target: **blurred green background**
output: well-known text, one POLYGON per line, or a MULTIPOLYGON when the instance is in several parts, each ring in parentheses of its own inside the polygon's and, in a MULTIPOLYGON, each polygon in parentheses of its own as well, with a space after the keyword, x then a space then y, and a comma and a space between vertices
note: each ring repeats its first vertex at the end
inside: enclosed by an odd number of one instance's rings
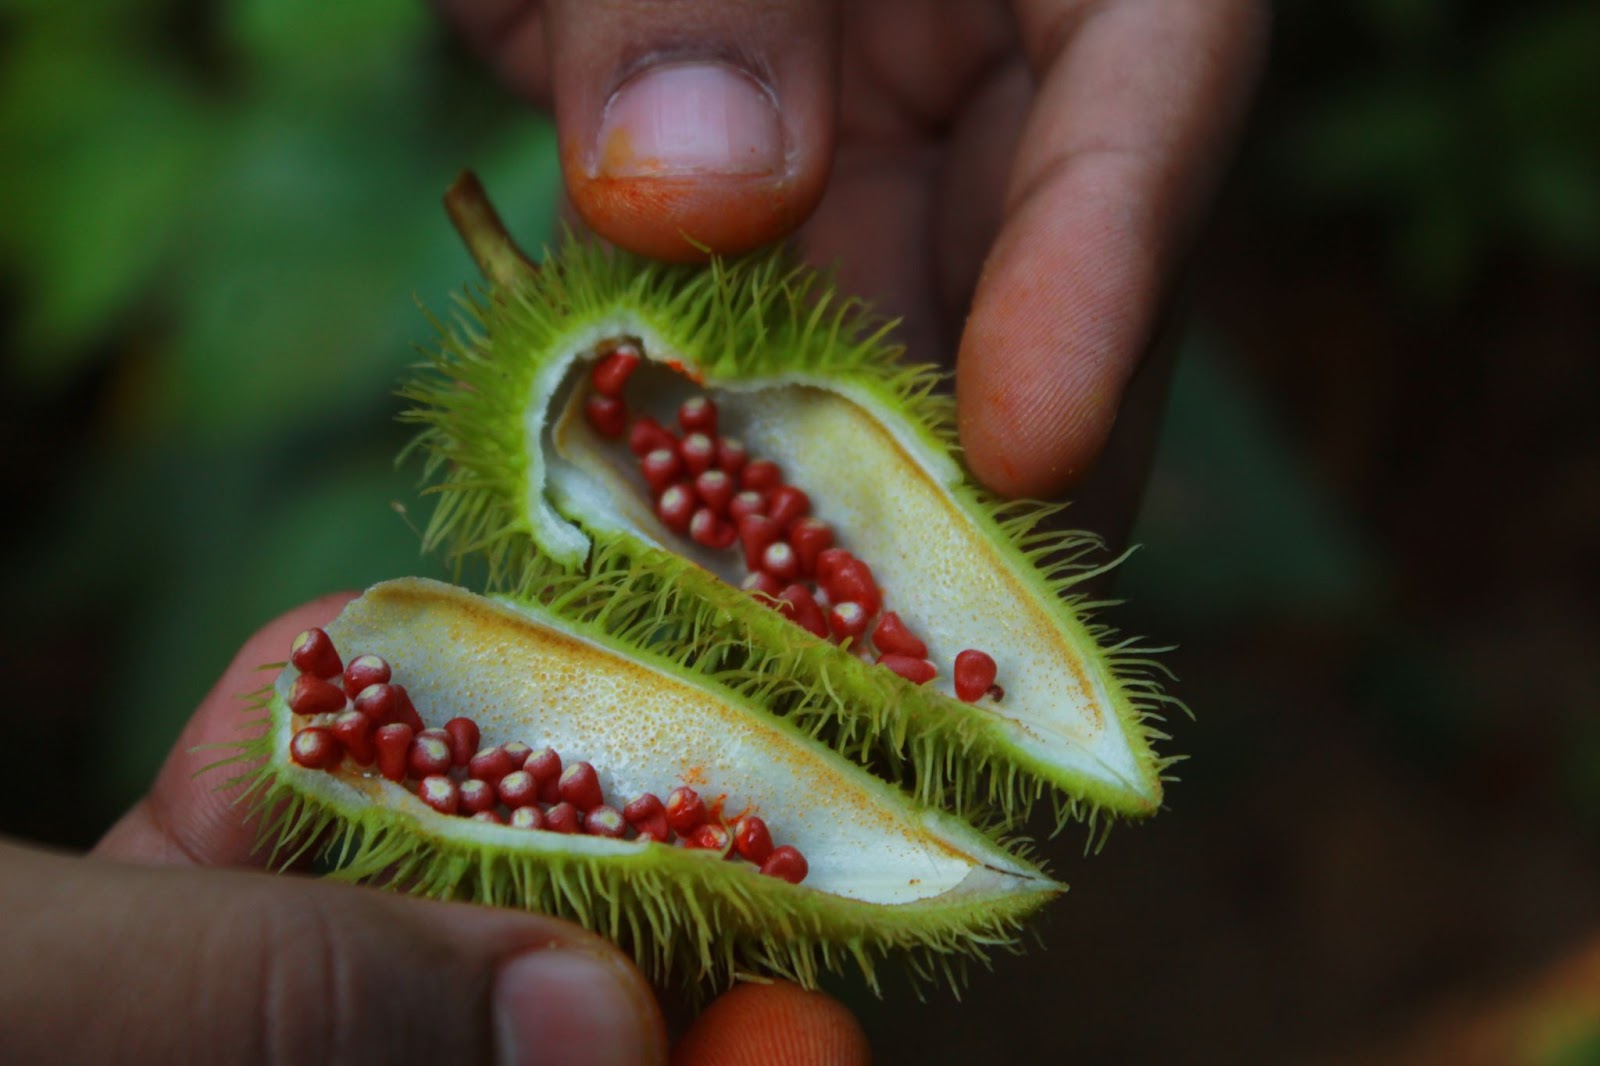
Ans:
MULTIPOLYGON (((1575 0, 1518 5, 1382 0, 1335 4, 1279 3, 1274 61, 1240 165, 1199 256, 1162 442, 1135 538, 1146 546, 1119 575, 1126 626, 1183 645, 1172 659, 1199 720, 1175 725, 1177 747, 1192 754, 1166 814, 1085 860, 1074 839, 1053 845, 1052 859, 1075 888, 1045 929, 1046 947, 978 979, 961 1012, 859 1000, 884 1061, 1288 1061, 1355 1053, 1402 1033, 1419 1013, 1517 979, 1600 925, 1600 418, 1600 6, 1575 0)), ((494 84, 425 6, 405 0, 119 0, 69 5, 0 0, 0 325, 4 338, 4 580, 4 724, 28 765, 13 765, 0 831, 62 846, 86 847, 146 785, 182 723, 244 638, 273 614, 322 592, 435 568, 417 549, 414 470, 395 470, 394 382, 432 332, 416 303, 441 308, 474 273, 436 204, 459 167, 475 166, 526 244, 548 234, 559 183, 550 126, 494 84)))

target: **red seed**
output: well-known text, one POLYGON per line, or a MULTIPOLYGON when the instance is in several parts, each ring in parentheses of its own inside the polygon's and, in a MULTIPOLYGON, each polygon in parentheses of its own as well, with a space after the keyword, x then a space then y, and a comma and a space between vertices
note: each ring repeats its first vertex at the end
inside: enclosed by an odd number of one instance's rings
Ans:
POLYGON ((789 526, 788 538, 799 560, 801 575, 809 577, 815 575, 819 555, 833 545, 834 533, 827 524, 814 517, 802 517, 789 526))
POLYGON ((761 867, 760 872, 766 875, 778 877, 792 884, 798 884, 804 880, 808 873, 808 865, 802 853, 792 846, 786 845, 774 849, 761 867))
POLYGON ((673 433, 648 416, 641 416, 633 424, 629 432, 629 449, 637 456, 642 457, 657 449, 664 448, 677 452, 678 440, 673 433))
POLYGON ((669 486, 658 498, 656 512, 664 525, 674 532, 683 533, 687 531, 697 504, 693 494, 688 486, 681 483, 669 486))
POLYGON ((627 428, 628 411, 626 405, 620 398, 592 393, 585 398, 584 411, 587 420, 597 433, 609 439, 620 438, 627 428))
POLYGON ((725 826, 715 823, 705 823, 695 828, 685 837, 684 845, 689 848, 715 851, 725 855, 729 851, 732 841, 732 835, 725 826))
POLYGON ((993 658, 981 650, 965 649, 957 654, 954 662, 953 675, 954 686, 957 696, 963 701, 974 702, 988 692, 996 677, 997 667, 993 658))
POLYGON ((412 702, 406 689, 400 684, 391 684, 398 704, 394 714, 395 719, 408 725, 416 732, 420 733, 425 727, 422 718, 412 702))
POLYGON ((716 456, 715 443, 710 436, 702 432, 688 434, 679 446, 679 454, 690 476, 697 477, 712 467, 716 456))
POLYGON ((562 770, 562 759, 549 747, 525 759, 524 768, 534 775, 540 786, 540 801, 544 803, 555 803, 560 800, 559 781, 562 770))
POLYGON ((354 710, 347 710, 336 714, 330 730, 350 758, 359 765, 371 765, 377 756, 373 738, 373 722, 363 714, 354 710))
POLYGON ((601 805, 584 814, 583 826, 584 832, 591 835, 613 838, 621 838, 625 835, 627 826, 621 813, 612 807, 601 805))
POLYGON ((588 762, 581 761, 567 766, 560 775, 558 789, 561 800, 573 804, 578 810, 586 812, 604 804, 604 796, 594 767, 588 762))
POLYGON ((909 656, 917 658, 926 658, 928 651, 925 643, 907 628, 898 614, 892 611, 886 611, 882 616, 872 636, 875 647, 882 653, 909 656))
POLYGON ((652 493, 659 496, 682 475, 684 467, 676 449, 660 448, 647 453, 640 461, 641 472, 652 493))
POLYGON ((531 747, 520 741, 513 741, 500 746, 509 759, 513 771, 524 768, 524 764, 532 753, 531 747))
POLYGON ((385 683, 378 683, 361 690, 353 700, 353 707, 376 725, 381 725, 394 720, 399 706, 398 696, 393 685, 385 683))
POLYGON ((680 407, 678 413, 678 421, 686 434, 698 432, 711 436, 716 434, 718 413, 715 404, 702 394, 688 398, 680 407))
POLYGON ((780 609, 786 617, 815 636, 825 639, 829 636, 828 623, 820 607, 807 587, 799 584, 791 584, 780 592, 780 609))
POLYGON ((757 570, 749 574, 740 585, 742 589, 754 595, 760 594, 775 600, 778 597, 783 587, 777 579, 770 574, 764 571, 757 570))
POLYGON ((481 738, 479 726, 471 718, 457 717, 446 722, 443 728, 450 738, 453 765, 457 767, 465 767, 477 751, 481 738))
POLYGON ((460 784, 458 791, 460 809, 467 814, 476 814, 480 812, 492 810, 497 804, 497 790, 487 782, 474 778, 469 778, 460 784))
POLYGON ((459 808, 460 799, 459 790, 455 782, 448 777, 441 774, 431 774, 423 777, 419 783, 418 796, 429 807, 442 814, 456 814, 459 808))
POLYGON ((497 811, 490 809, 477 812, 471 815, 472 820, 501 825, 506 825, 505 819, 501 817, 497 811))
POLYGON ((519 807, 512 811, 509 824, 515 828, 530 829, 545 829, 545 818, 543 812, 536 806, 519 807))
POLYGON ((744 550, 746 568, 751 571, 762 569, 762 557, 768 546, 775 542, 781 534, 781 530, 774 521, 762 514, 749 514, 737 520, 737 531, 744 550))
POLYGON ((780 485, 771 490, 767 498, 767 514, 785 530, 796 521, 806 516, 810 509, 810 501, 808 496, 798 488, 788 485, 780 485))
POLYGON ((505 751, 497 746, 479 751, 470 758, 467 765, 468 774, 472 777, 480 779, 492 785, 498 785, 501 780, 513 771, 512 761, 505 751))
POLYGON ((1003 700, 1005 694, 1005 690, 1000 684, 993 684, 988 691, 989 697, 997 702, 1003 700))
POLYGON ((766 493, 782 485, 783 477, 781 469, 775 462, 763 459, 748 461, 741 471, 741 488, 766 493))
POLYGON ((342 672, 343 666, 334 644, 323 629, 313 628, 300 633, 292 643, 290 660, 298 671, 325 679, 335 677, 342 672))
POLYGON ((719 517, 726 516, 735 491, 735 486, 731 477, 724 471, 717 469, 710 469, 697 476, 694 482, 694 489, 699 500, 714 511, 719 517))
POLYGON ((547 747, 537 752, 529 755, 524 761, 522 768, 528 771, 542 785, 547 782, 559 780, 562 769, 562 759, 553 749, 547 747))
POLYGON ((531 773, 524 770, 519 770, 503 776, 496 786, 496 792, 501 802, 510 810, 534 804, 538 797, 538 784, 531 773))
POLYGON ((847 639, 858 642, 866 630, 869 619, 860 605, 850 600, 832 605, 827 615, 828 627, 835 638, 841 641, 847 639))
POLYGON ((739 439, 724 437, 717 441, 717 450, 716 466, 731 476, 737 476, 747 461, 747 450, 739 439))
POLYGON ((668 843, 671 838, 671 832, 665 814, 658 814, 641 820, 633 826, 637 833, 639 838, 650 840, 660 843, 668 843))
POLYGON ((908 655, 891 653, 878 656, 877 663, 918 685, 924 684, 936 677, 937 671, 931 662, 908 655))
POLYGON ((432 730, 417 734, 413 739, 406 764, 412 776, 420 779, 433 775, 442 775, 448 772, 452 761, 452 753, 448 735, 441 737, 432 730))
POLYGON ((773 851, 773 844, 770 833, 763 819, 754 815, 748 815, 738 820, 735 825, 734 836, 734 846, 740 856, 759 866, 765 862, 773 851))
POLYGON ((799 575, 799 561, 791 545, 781 539, 767 546, 761 557, 761 569, 770 574, 779 581, 789 582, 799 575))
POLYGON ((382 776, 393 782, 403 781, 406 776, 410 748, 415 734, 409 725, 396 722, 379 726, 375 731, 373 737, 377 755, 377 765, 382 776))
POLYGON ((619 346, 594 364, 591 374, 591 382, 595 390, 605 396, 614 397, 620 396, 629 378, 641 362, 641 355, 638 349, 629 343, 619 346))
POLYGON ((566 802, 558 802, 544 812, 545 829, 555 832, 569 834, 577 832, 580 826, 581 816, 577 809, 571 804, 566 802))
POLYGON ((867 565, 858 559, 852 558, 837 565, 828 579, 820 582, 827 592, 832 602, 853 601, 859 603, 869 617, 877 613, 881 604, 881 594, 867 565))
POLYGON ((706 807, 696 791, 686 786, 680 786, 669 793, 664 807, 666 819, 671 829, 684 836, 706 820, 706 807))
POLYGON ((288 699, 290 707, 296 714, 307 715, 329 714, 343 709, 345 705, 345 692, 327 681, 310 674, 300 674, 294 679, 288 699))
POLYGON ((624 807, 622 812, 625 819, 629 824, 634 824, 664 813, 664 805, 658 797, 652 793, 644 793, 624 807))
POLYGON ((823 549, 817 556, 814 569, 816 578, 820 582, 824 582, 830 579, 838 567, 847 561, 855 559, 853 555, 847 549, 833 547, 823 549))
POLYGON ((342 759, 344 753, 341 745, 329 729, 318 726, 308 726, 297 731, 291 739, 290 754, 293 761, 304 767, 312 769, 329 769, 342 759))
POLYGON ((728 506, 728 516, 736 522, 747 515, 764 513, 765 497, 762 493, 750 490, 742 490, 734 495, 731 499, 728 506))
POLYGON ((346 694, 352 699, 371 685, 387 683, 393 679, 390 664, 380 656, 369 654, 363 654, 352 659, 345 669, 343 675, 343 686, 346 694))
POLYGON ((708 507, 699 507, 690 520, 688 537, 696 543, 715 550, 721 550, 732 546, 737 538, 736 528, 730 523, 722 520, 708 507))

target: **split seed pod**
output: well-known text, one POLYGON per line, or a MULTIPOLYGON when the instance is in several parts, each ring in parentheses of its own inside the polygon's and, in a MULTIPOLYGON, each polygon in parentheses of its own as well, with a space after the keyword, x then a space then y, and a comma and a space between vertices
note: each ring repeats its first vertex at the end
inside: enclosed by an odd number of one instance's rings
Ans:
MULTIPOLYGON (((761 709, 749 694, 659 652, 640 650, 597 623, 575 623, 535 607, 506 605, 430 580, 404 579, 375 586, 347 607, 325 632, 341 653, 382 657, 429 726, 466 717, 478 727, 480 752, 528 744, 526 777, 550 747, 571 766, 589 764, 607 801, 581 816, 565 798, 541 810, 530 801, 502 815, 484 801, 462 805, 464 767, 398 781, 342 751, 302 761, 293 738, 328 734, 287 702, 298 671, 291 665, 260 698, 267 727, 243 755, 260 762, 251 796, 268 818, 267 837, 301 850, 319 842, 337 877, 392 885, 418 894, 529 908, 570 918, 620 943, 653 977, 724 983, 740 972, 771 973, 814 985, 819 971, 853 960, 871 982, 879 958, 905 955, 919 975, 950 974, 953 961, 1010 943, 1022 918, 1063 890, 1033 865, 952 816, 927 808, 761 709), (649 794, 653 804, 628 805, 642 823, 661 804, 654 797, 690 785, 706 809, 693 828, 716 840, 669 843, 630 830, 620 812, 626 798, 649 794), (732 826, 757 815, 779 847, 757 864, 730 846, 732 826)), ((624 621, 641 604, 624 600, 614 605, 624 621)))
POLYGON ((482 561, 491 588, 527 600, 561 594, 568 573, 593 587, 654 588, 657 632, 689 633, 706 668, 738 667, 776 679, 787 695, 771 704, 845 753, 905 781, 919 797, 976 816, 1018 819, 1047 793, 1059 818, 1144 817, 1160 807, 1165 759, 1153 751, 1158 712, 1176 700, 1161 691, 1155 651, 1090 620, 1082 583, 1109 568, 1097 537, 1045 528, 1056 506, 996 500, 973 483, 956 460, 953 408, 934 368, 906 364, 884 325, 812 273, 770 255, 698 269, 654 264, 571 240, 536 269, 517 251, 470 174, 446 197, 451 214, 491 285, 482 299, 469 299, 428 366, 403 389, 438 502, 424 538, 460 562, 482 561), (700 516, 691 479, 725 453, 735 457, 741 491, 720 515, 711 502, 700 516), (623 414, 600 419, 588 413, 596 369, 621 351, 637 356, 623 385, 606 384, 623 414), (994 660, 996 680, 981 691, 955 680, 956 657, 970 649, 994 660))

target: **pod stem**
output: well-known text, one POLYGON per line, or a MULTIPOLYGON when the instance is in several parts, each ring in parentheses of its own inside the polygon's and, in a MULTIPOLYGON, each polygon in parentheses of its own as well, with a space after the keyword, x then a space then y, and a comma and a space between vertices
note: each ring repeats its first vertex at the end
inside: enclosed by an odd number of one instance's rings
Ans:
POLYGON ((525 283, 538 273, 538 268, 514 242, 476 174, 465 169, 445 192, 444 204, 451 220, 485 278, 497 285, 515 286, 525 283))

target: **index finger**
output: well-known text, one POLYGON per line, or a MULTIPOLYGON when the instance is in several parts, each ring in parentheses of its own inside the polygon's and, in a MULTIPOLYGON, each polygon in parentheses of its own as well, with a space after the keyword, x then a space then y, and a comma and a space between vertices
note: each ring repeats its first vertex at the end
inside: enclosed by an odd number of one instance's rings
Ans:
POLYGON ((1124 387, 1152 334, 1163 297, 1200 213, 1217 183, 1258 71, 1266 37, 1265 7, 1254 0, 1173 3, 1165 0, 1017 0, 1017 16, 1039 87, 1011 174, 1003 227, 984 268, 957 360, 959 432, 973 470, 988 486, 1006 495, 1052 496, 1083 477, 1108 435, 1124 387))
POLYGON ((273 675, 261 669, 266 664, 286 660, 295 635, 306 629, 327 624, 355 594, 347 592, 329 595, 294 609, 271 622, 248 639, 186 725, 164 763, 150 791, 110 829, 90 853, 119 860, 180 865, 221 866, 260 865, 266 860, 256 849, 256 827, 246 820, 246 806, 235 803, 241 788, 218 788, 229 776, 227 770, 201 771, 227 756, 226 746, 241 740, 248 717, 244 697, 270 683, 273 675))

